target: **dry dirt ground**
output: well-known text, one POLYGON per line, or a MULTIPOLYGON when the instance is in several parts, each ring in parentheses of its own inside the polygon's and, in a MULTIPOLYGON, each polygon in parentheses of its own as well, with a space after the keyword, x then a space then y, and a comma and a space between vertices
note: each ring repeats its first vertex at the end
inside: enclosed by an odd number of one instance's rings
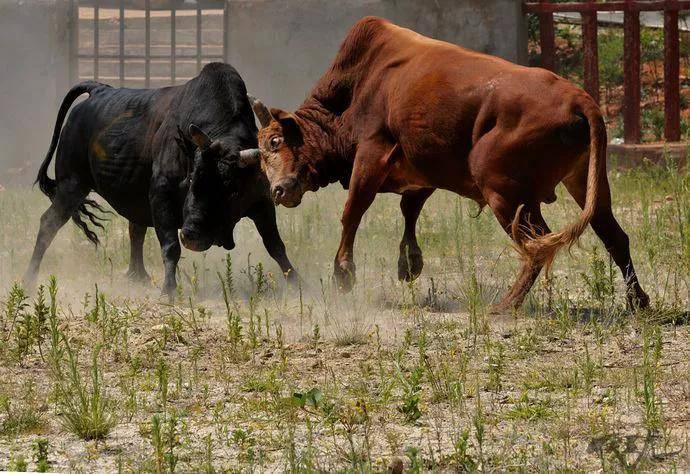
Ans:
MULTIPOLYGON (((280 227, 292 259, 304 278, 300 289, 287 290, 248 222, 239 226, 231 259, 217 249, 202 255, 184 252, 178 297, 172 306, 157 296, 162 272, 155 236, 149 235, 144 250, 153 285, 147 288, 126 281, 128 243, 125 221, 115 216, 100 234, 104 244, 95 250, 71 223, 65 227, 46 257, 41 276, 44 299, 13 284, 27 263, 40 214, 48 203, 37 191, 11 188, 0 193, 0 420, 0 468, 90 472, 367 471, 659 471, 690 471, 690 327, 688 323, 690 268, 690 179, 687 172, 654 168, 611 174, 617 213, 630 234, 639 274, 654 303, 650 312, 626 311, 620 275, 591 231, 578 248, 559 257, 549 278, 541 277, 524 308, 514 314, 488 315, 487 305, 509 287, 518 264, 509 243, 487 209, 477 218, 474 206, 442 192, 429 201, 418 227, 426 264, 422 278, 413 285, 396 280, 397 243, 402 233, 397 198, 383 195, 366 217, 356 245, 359 280, 353 294, 343 296, 332 290, 329 277, 339 232, 338 219, 344 192, 331 189, 308 197, 299 209, 279 211, 280 227), (49 275, 56 276, 51 298, 49 275)), ((554 229, 575 216, 576 209, 562 193, 546 215, 554 229)))

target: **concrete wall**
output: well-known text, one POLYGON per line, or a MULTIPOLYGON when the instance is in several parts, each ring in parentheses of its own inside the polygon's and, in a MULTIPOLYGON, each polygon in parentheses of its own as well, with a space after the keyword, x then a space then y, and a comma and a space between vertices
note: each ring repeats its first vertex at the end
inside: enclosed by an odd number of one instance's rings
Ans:
POLYGON ((250 91, 270 105, 291 109, 300 104, 317 79, 326 71, 350 26, 363 16, 370 15, 380 16, 425 35, 503 57, 512 61, 525 63, 526 57, 526 33, 520 0, 228 0, 229 62, 235 66, 243 76, 250 91))
MULTIPOLYGON (((526 51, 526 38, 519 0, 227 0, 229 47, 228 59, 243 75, 250 91, 272 106, 293 108, 300 104, 317 79, 325 72, 350 26, 364 15, 378 15, 426 35, 521 62, 526 51)), ((69 86, 69 0, 0 0, 0 142, 0 185, 30 182, 48 148, 58 107, 69 86)))
POLYGON ((69 12, 66 0, 0 0, 0 184, 10 184, 15 180, 27 181, 36 171, 48 148, 59 102, 66 92, 69 81, 69 12))

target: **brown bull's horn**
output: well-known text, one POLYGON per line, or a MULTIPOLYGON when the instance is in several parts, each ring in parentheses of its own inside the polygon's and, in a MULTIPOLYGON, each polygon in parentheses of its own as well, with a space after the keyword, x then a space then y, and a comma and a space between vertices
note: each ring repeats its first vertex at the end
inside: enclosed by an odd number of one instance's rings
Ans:
POLYGON ((252 165, 258 162, 260 158, 260 149, 246 149, 248 150, 243 150, 239 152, 239 159, 238 163, 240 167, 244 168, 252 165))
POLYGON ((259 121, 262 127, 268 126, 272 118, 270 112, 266 106, 259 100, 255 97, 247 93, 248 98, 253 110, 259 121))

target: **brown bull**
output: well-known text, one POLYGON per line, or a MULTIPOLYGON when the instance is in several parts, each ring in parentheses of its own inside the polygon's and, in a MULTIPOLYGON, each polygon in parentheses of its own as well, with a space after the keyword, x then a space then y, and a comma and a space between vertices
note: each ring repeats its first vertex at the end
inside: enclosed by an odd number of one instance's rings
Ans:
POLYGON ((634 307, 647 307, 649 299, 639 284, 630 256, 629 239, 613 216, 605 159, 607 138, 604 122, 597 104, 582 89, 546 70, 519 66, 506 61, 423 36, 379 18, 367 17, 352 26, 332 65, 295 113, 267 108, 255 99, 253 107, 263 127, 259 134, 259 150, 244 150, 244 159, 259 159, 269 180, 275 202, 290 207, 298 206, 304 193, 338 181, 350 190, 342 218, 342 237, 335 259, 335 278, 342 290, 349 291, 354 281, 353 245, 359 222, 378 192, 394 192, 402 195, 401 208, 406 223, 398 261, 400 278, 417 278, 424 264, 415 233, 416 221, 427 198, 440 187, 489 206, 506 232, 513 238, 524 260, 515 284, 496 309, 519 307, 539 274, 560 248, 572 245, 590 223, 625 276, 628 303, 634 307), (542 216, 539 205, 555 201, 555 188, 561 181, 583 210, 578 219, 561 231, 551 232, 542 216))

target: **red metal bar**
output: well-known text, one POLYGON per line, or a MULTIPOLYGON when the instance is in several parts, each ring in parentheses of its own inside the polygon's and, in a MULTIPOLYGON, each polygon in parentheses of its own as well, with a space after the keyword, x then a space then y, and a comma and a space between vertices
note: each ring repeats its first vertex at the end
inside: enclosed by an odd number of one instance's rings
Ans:
POLYGON ((690 9, 690 0, 679 0, 669 7, 670 0, 653 0, 648 1, 636 0, 615 0, 602 3, 593 4, 588 1, 584 2, 558 3, 528 2, 524 4, 523 11, 527 13, 579 12, 606 11, 629 11, 633 12, 648 11, 659 11, 671 9, 680 10, 686 10, 690 9))
MULTIPOLYGON (((641 98, 640 75, 640 29, 639 12, 630 9, 624 12, 624 135, 625 143, 639 143, 641 138, 640 119, 640 102, 641 98)), ((627 0, 626 3, 633 4, 636 0, 627 0)))
MULTIPOLYGON (((665 53, 664 66, 664 92, 665 114, 665 139, 668 141, 679 141, 681 136, 680 131, 680 92, 679 69, 680 65, 678 11, 677 9, 666 9, 664 16, 664 49, 665 53)), ((669 3, 677 3, 673 1, 669 3)))
MULTIPOLYGON (((589 12, 587 13, 582 13, 582 28, 584 56, 584 83, 585 89, 598 104, 600 100, 599 90, 600 88, 599 79, 598 50, 597 37, 597 12, 589 12)), ((595 3, 597 0, 589 0, 589 3, 595 3)))
MULTIPOLYGON (((555 71, 555 33, 553 15, 554 14, 546 12, 544 13, 539 13, 540 42, 541 50, 541 64, 543 68, 553 71, 555 71)), ((541 5, 546 5, 551 1, 549 0, 541 0, 541 5)))

